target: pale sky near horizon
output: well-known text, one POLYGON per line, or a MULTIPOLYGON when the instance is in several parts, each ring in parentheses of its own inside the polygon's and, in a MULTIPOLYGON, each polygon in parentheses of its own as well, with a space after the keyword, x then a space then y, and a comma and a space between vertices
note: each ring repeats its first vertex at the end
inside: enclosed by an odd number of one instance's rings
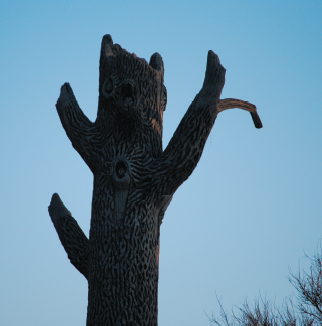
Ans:
POLYGON ((156 51, 163 56, 168 100, 164 118, 164 148, 169 141, 181 119, 203 83, 208 49, 215 51, 226 70, 226 82, 221 98, 233 97, 249 101, 256 105, 264 127, 259 130, 255 129, 250 114, 241 110, 230 110, 219 114, 200 161, 193 174, 177 191, 165 215, 161 229, 159 296, 159 326, 186 325, 210 325, 206 314, 218 313, 217 294, 228 309, 243 302, 246 296, 251 301, 260 293, 279 304, 294 291, 288 280, 289 270, 296 271, 309 266, 304 254, 313 255, 322 236, 321 170, 322 150, 321 124, 322 120, 321 90, 322 86, 322 1, 150 1, 5 1, 0 2, 0 130, 1 134, 0 191, 0 326, 85 325, 87 301, 87 281, 70 263, 53 226, 47 211, 52 194, 57 191, 87 236, 89 230, 92 190, 92 174, 71 144, 62 127, 55 108, 61 85, 69 82, 84 113, 93 121, 96 116, 98 92, 98 64, 101 40, 104 34, 111 34, 115 43, 147 60, 156 51))

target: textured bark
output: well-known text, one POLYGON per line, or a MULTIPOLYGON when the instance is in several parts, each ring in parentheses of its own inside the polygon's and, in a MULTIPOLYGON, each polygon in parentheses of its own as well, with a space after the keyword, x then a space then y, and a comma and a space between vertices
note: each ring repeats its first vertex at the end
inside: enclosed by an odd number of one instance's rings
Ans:
POLYGON ((90 122, 80 109, 69 84, 63 84, 56 107, 63 126, 72 144, 92 171, 94 176, 94 183, 89 241, 61 201, 58 195, 54 193, 49 212, 60 239, 72 263, 88 280, 89 287, 87 325, 157 325, 158 296, 159 245, 160 227, 162 219, 175 191, 190 175, 200 159, 204 146, 218 113, 229 108, 239 107, 251 112, 256 127, 262 127, 255 106, 241 100, 228 99, 220 101, 219 97, 225 82, 225 70, 214 53, 209 50, 204 85, 190 106, 165 150, 162 150, 162 134, 163 114, 166 104, 166 89, 163 83, 164 68, 161 56, 157 52, 152 56, 149 63, 128 52, 112 42, 111 36, 105 35, 102 42, 100 61, 99 98, 97 119, 94 123, 90 122))
POLYGON ((53 223, 58 234, 60 240, 66 251, 71 262, 76 268, 77 270, 85 276, 85 278, 88 278, 88 263, 89 245, 89 241, 81 229, 76 221, 71 215, 71 214, 66 208, 63 204, 58 194, 53 194, 51 202, 49 208, 49 212, 53 223))

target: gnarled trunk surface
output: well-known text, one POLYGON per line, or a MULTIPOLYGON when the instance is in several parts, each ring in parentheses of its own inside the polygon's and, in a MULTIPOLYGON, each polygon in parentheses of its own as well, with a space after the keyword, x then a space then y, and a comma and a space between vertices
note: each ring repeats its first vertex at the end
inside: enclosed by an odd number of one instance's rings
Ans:
POLYGON ((99 96, 98 113, 95 123, 88 120, 79 107, 69 83, 63 85, 56 107, 63 126, 72 144, 92 171, 94 176, 91 225, 88 240, 57 194, 53 195, 49 208, 49 212, 60 239, 72 264, 87 278, 89 286, 87 325, 157 325, 159 252, 160 227, 162 219, 175 191, 190 175, 199 161, 206 141, 218 113, 229 108, 238 107, 250 111, 256 127, 260 129, 261 123, 254 105, 235 99, 218 100, 225 81, 225 70, 214 53, 209 51, 204 84, 187 111, 166 149, 162 151, 162 132, 163 114, 166 104, 166 89, 163 83, 164 68, 161 56, 157 52, 152 56, 149 64, 135 55, 129 53, 113 42, 109 35, 104 35, 102 43, 100 61, 99 96))

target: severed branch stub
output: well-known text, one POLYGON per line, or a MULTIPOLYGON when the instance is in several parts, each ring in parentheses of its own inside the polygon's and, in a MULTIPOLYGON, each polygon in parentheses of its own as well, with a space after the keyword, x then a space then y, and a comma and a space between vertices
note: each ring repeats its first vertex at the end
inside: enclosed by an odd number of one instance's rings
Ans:
POLYGON ((209 50, 204 84, 188 109, 165 150, 162 147, 163 115, 167 101, 167 93, 164 83, 164 67, 162 57, 157 53, 152 55, 149 63, 124 49, 119 44, 114 44, 110 35, 105 35, 102 41, 99 70, 99 96, 97 117, 95 122, 91 122, 80 109, 70 85, 66 82, 61 89, 61 93, 56 105, 61 122, 73 146, 93 172, 94 183, 89 240, 56 193, 53 197, 48 210, 61 242, 71 262, 88 280, 88 296, 87 325, 157 325, 157 317, 160 227, 163 217, 175 191, 188 178, 195 168, 201 156, 205 143, 219 112, 233 108, 240 108, 250 112, 257 128, 261 129, 262 125, 255 106, 247 102, 234 99, 219 99, 225 82, 225 69, 214 52, 209 50))

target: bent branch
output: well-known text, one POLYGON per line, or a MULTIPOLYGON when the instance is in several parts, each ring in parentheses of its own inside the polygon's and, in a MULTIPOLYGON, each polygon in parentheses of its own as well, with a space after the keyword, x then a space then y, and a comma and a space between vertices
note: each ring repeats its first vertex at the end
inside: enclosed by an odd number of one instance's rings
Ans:
POLYGON ((251 114, 254 124, 257 129, 259 129, 263 127, 262 123, 258 114, 256 106, 246 101, 244 101, 237 99, 232 98, 228 98, 226 99, 220 100, 217 107, 218 107, 218 113, 228 109, 239 108, 247 111, 251 114))

